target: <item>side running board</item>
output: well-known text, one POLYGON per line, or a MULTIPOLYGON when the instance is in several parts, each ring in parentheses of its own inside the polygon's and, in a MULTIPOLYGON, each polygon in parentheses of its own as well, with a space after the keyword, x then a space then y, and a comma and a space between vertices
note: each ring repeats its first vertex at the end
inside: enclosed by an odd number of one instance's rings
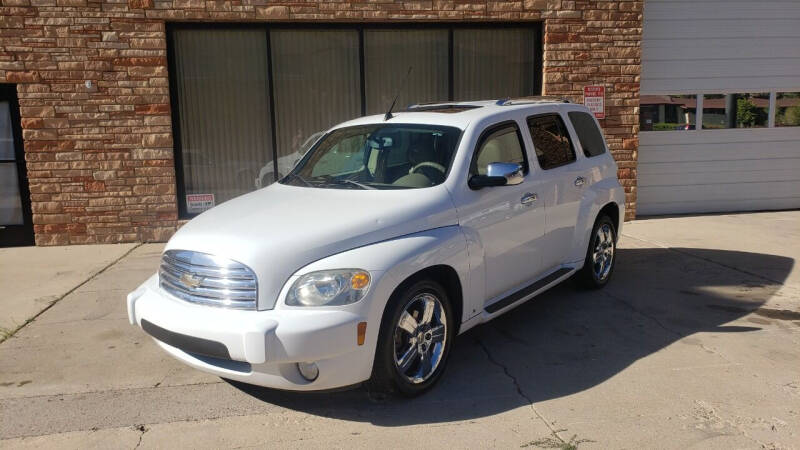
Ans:
POLYGON ((487 313, 494 313, 502 309, 515 303, 525 297, 542 288, 568 273, 574 270, 570 268, 560 268, 535 282, 489 305, 484 308, 487 313))

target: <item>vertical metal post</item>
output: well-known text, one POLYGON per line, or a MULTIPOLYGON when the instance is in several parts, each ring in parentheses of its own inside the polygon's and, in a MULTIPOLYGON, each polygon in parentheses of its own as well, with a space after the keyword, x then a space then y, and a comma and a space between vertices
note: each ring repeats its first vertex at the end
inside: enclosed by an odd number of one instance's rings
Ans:
POLYGON ((695 126, 695 130, 702 130, 703 120, 703 94, 698 94, 696 98, 696 107, 695 126))
POLYGON ((774 92, 770 92, 769 102, 768 123, 768 127, 771 128, 775 127, 776 113, 777 93, 773 91, 774 92))

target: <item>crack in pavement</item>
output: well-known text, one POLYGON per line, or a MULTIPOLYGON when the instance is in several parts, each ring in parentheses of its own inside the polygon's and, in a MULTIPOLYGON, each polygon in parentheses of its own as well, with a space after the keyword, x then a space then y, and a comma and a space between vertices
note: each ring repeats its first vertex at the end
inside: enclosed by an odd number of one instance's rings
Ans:
POLYGON ((5 402, 29 399, 53 398, 53 399, 97 394, 120 393, 131 391, 138 391, 145 390, 179 388, 223 384, 226 382, 221 380, 217 381, 198 382, 169 385, 150 386, 124 387, 116 387, 112 388, 86 391, 81 391, 62 393, 55 393, 15 396, 0 398, 0 405, 5 402))
POLYGON ((133 427, 137 430, 141 432, 140 433, 138 441, 133 450, 135 450, 139 448, 142 442, 143 436, 150 430, 144 424, 140 424, 140 425, 133 427))
POLYGON ((62 300, 74 292, 81 287, 97 277, 129 255, 135 250, 143 245, 143 243, 138 243, 119 257, 72 288, 62 295, 53 300, 41 310, 33 316, 29 318, 23 323, 12 330, 3 333, 0 337, 0 344, 1 344, 12 337, 23 328, 25 327, 62 300))
POLYGON ((511 373, 507 366, 498 361, 491 353, 486 345, 480 340, 476 338, 476 342, 481 348, 486 355, 490 363, 502 369, 504 373, 512 382, 518 395, 525 399, 533 412, 540 421, 542 421, 556 438, 566 445, 567 443, 558 433, 566 430, 557 430, 551 426, 551 425, 536 408, 532 399, 524 392, 519 383, 517 378, 511 373))
POLYGON ((642 238, 622 233, 622 236, 650 244, 676 253, 682 255, 687 256, 714 264, 732 270, 766 281, 780 285, 783 289, 787 288, 797 292, 799 290, 793 286, 788 285, 784 282, 770 278, 766 276, 732 265, 726 264, 716 260, 698 255, 678 248, 672 247, 657 241, 652 241, 642 238))
MULTIPOLYGON (((645 318, 650 320, 657 324, 661 328, 679 339, 684 339, 685 335, 667 326, 663 323, 655 316, 645 312, 637 308, 631 303, 618 296, 617 296, 605 290, 599 292, 600 294, 617 301, 627 307, 635 313, 640 315, 645 318)), ((704 350, 719 357, 723 360, 730 364, 734 364, 735 363, 724 356, 724 355, 716 350, 706 346, 703 342, 693 345, 695 345, 704 350)))

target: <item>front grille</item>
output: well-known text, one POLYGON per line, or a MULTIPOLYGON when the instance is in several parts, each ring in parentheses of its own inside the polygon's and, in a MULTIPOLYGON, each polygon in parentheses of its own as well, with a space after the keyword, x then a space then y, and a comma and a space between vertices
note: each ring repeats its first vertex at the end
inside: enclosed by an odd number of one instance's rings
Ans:
POLYGON ((247 266, 235 261, 203 253, 183 250, 168 250, 163 254, 159 270, 159 286, 170 294, 180 299, 191 303, 236 309, 257 309, 257 281, 255 273, 247 266))

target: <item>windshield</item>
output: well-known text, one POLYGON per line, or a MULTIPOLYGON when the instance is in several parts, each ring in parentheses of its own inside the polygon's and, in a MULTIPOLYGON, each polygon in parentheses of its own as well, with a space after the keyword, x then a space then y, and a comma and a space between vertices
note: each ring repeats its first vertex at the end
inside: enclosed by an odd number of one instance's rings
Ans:
POLYGON ((311 187, 348 189, 404 189, 428 187, 442 183, 447 176, 461 131, 453 127, 410 124, 371 124, 336 129, 322 138, 280 183, 311 187))

